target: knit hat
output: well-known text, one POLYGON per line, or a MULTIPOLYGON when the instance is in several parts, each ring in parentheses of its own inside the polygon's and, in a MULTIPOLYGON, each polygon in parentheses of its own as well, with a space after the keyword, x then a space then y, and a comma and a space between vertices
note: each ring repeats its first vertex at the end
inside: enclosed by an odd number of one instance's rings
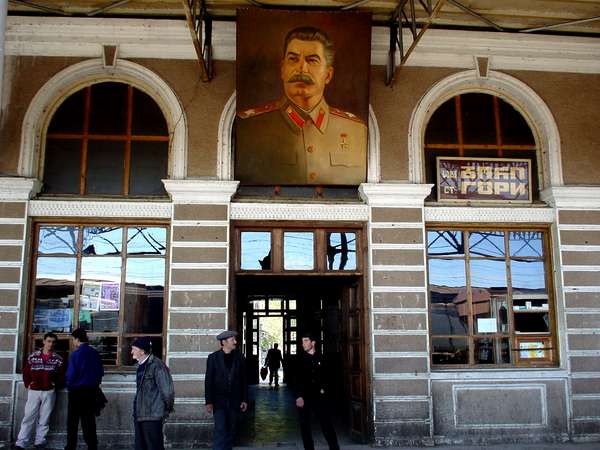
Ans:
POLYGON ((138 337, 133 341, 131 345, 138 348, 142 350, 147 354, 151 353, 152 349, 152 344, 150 338, 146 337, 138 337))

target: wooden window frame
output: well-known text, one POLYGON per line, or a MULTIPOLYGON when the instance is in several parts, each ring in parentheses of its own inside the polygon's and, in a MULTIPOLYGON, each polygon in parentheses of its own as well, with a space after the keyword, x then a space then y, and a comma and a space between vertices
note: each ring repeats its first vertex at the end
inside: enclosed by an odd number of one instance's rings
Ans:
POLYGON ((123 180, 121 190, 121 194, 114 195, 102 194, 103 196, 120 197, 129 197, 131 170, 131 150, 133 142, 170 142, 170 137, 168 133, 165 135, 153 135, 149 134, 137 135, 132 134, 133 114, 133 96, 135 87, 126 83, 108 81, 103 83, 119 83, 127 86, 127 104, 125 133, 120 134, 90 133, 90 117, 92 108, 91 101, 93 84, 82 89, 84 93, 83 129, 81 133, 70 133, 50 132, 46 134, 46 141, 54 139, 65 140, 81 140, 80 152, 81 158, 79 178, 79 193, 75 194, 53 193, 44 195, 78 195, 83 196, 87 195, 86 188, 86 183, 88 171, 88 145, 90 141, 120 141, 125 142, 123 172, 123 180))
MULTIPOLYGON (((446 224, 431 223, 426 226, 426 236, 429 231, 445 231, 476 232, 486 231, 503 233, 505 255, 501 257, 476 257, 475 260, 505 260, 506 265, 505 269, 507 286, 507 333, 503 332, 479 334, 475 333, 474 320, 475 315, 472 304, 470 261, 474 260, 469 253, 468 237, 463 233, 465 245, 464 256, 458 256, 452 259, 464 261, 468 311, 468 332, 467 336, 453 335, 433 335, 430 329, 429 337, 431 365, 435 369, 461 369, 472 368, 483 369, 557 367, 559 363, 559 350, 557 338, 556 302, 552 274, 552 263, 550 228, 533 225, 529 226, 486 226, 479 224, 450 226, 446 224), (541 332, 524 333, 516 332, 514 328, 514 316, 511 268, 510 267, 511 258, 509 248, 509 233, 517 231, 542 232, 543 258, 527 258, 543 261, 545 285, 548 298, 548 313, 549 321, 547 333, 541 332), (463 339, 467 341, 469 356, 469 364, 434 364, 433 359, 433 341, 437 338, 448 338, 463 339), (482 339, 500 339, 508 337, 511 356, 511 363, 502 363, 484 364, 475 362, 475 341, 482 339), (518 343, 527 341, 542 341, 546 343, 543 349, 548 354, 542 358, 526 359, 520 357, 518 343)), ((435 255, 430 257, 428 249, 430 243, 426 242, 426 254, 428 268, 431 259, 444 259, 444 257, 435 255)), ((431 299, 428 303, 428 311, 429 323, 433 324, 431 299)), ((427 293, 430 298, 430 287, 429 280, 430 274, 429 267, 427 271, 428 276, 427 293)))
MULTIPOLYGON (((153 338, 160 338, 162 343, 162 355, 165 359, 167 349, 165 336, 167 328, 169 270, 170 250, 170 224, 162 221, 133 221, 111 222, 92 220, 94 221, 37 221, 33 223, 34 230, 31 248, 31 272, 29 286, 29 294, 27 324, 27 340, 23 359, 35 349, 35 341, 42 338, 47 331, 36 333, 32 332, 36 297, 37 257, 69 257, 76 258, 76 269, 74 287, 72 330, 76 329, 79 323, 79 313, 81 289, 81 271, 83 232, 84 227, 105 226, 122 227, 123 243, 119 257, 121 258, 120 305, 118 323, 118 330, 113 332, 99 332, 87 331, 88 337, 91 342, 94 338, 111 337, 117 337, 117 365, 105 365, 105 370, 117 372, 127 372, 135 370, 134 366, 126 365, 122 358, 125 342, 129 339, 143 336, 153 338), (134 226, 165 228, 166 232, 165 254, 160 256, 165 262, 162 333, 129 333, 124 331, 126 271, 126 261, 131 258, 139 259, 156 258, 156 255, 135 255, 130 257, 127 253, 126 245, 127 239, 127 229, 134 226), (44 254, 39 254, 38 250, 40 229, 45 226, 66 226, 78 228, 77 249, 76 254, 55 254, 51 256, 44 254)), ((69 354, 75 350, 70 333, 62 332, 54 332, 60 340, 69 340, 69 354)))
POLYGON ((365 236, 364 224, 349 223, 321 224, 297 222, 287 225, 279 223, 263 223, 252 225, 246 223, 234 222, 232 227, 234 230, 233 234, 234 264, 236 275, 308 275, 313 274, 339 276, 349 275, 354 276, 363 274, 365 257, 363 254, 364 250, 361 239, 365 236), (271 232, 271 270, 255 270, 241 269, 241 233, 246 231, 257 232, 271 232), (313 257, 313 270, 296 270, 284 269, 284 232, 312 232, 314 236, 313 257), (327 232, 349 232, 356 233, 356 270, 331 270, 327 268, 327 232))

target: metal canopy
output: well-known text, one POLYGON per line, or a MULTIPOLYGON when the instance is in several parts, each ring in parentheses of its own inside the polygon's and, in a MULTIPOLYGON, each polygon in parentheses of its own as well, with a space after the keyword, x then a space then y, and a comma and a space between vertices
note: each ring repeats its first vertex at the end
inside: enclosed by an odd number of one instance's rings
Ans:
POLYGON ((383 25, 390 28, 390 47, 386 83, 391 84, 398 69, 404 65, 421 38, 428 28, 513 32, 517 33, 560 34, 600 37, 600 0, 367 0, 315 0, 308 2, 304 0, 9 0, 8 15, 27 15, 86 17, 110 17, 158 19, 183 19, 187 22, 200 66, 200 76, 206 82, 212 77, 211 35, 213 20, 235 20, 236 8, 251 6, 274 9, 353 10, 371 11, 374 25, 383 25), (403 30, 409 30, 410 42, 403 42, 403 30), (400 54, 400 61, 395 61, 397 49, 400 54))

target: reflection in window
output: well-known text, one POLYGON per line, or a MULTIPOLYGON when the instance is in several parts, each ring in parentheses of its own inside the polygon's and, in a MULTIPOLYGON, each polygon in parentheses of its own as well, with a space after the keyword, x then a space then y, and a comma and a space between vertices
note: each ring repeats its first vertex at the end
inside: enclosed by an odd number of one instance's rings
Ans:
POLYGON ((271 270, 271 232, 241 231, 241 263, 240 268, 243 270, 271 270))
POLYGON ((96 345, 106 365, 113 366, 123 366, 131 364, 128 342, 138 334, 148 335, 162 345, 163 320, 166 262, 166 244, 167 228, 158 226, 74 226, 40 225, 38 244, 35 250, 35 274, 34 304, 31 342, 42 337, 44 332, 53 331, 59 334, 59 338, 68 342, 68 335, 74 328, 81 327, 88 331, 92 345, 96 345))
MULTIPOLYGON (((519 350, 519 335, 524 333, 548 343, 553 331, 551 320, 548 281, 546 275, 547 262, 544 258, 545 231, 468 230, 428 230, 428 266, 432 352, 433 364, 479 364, 483 365, 526 364, 528 360, 514 356, 519 350), (469 244, 466 252, 457 236, 462 236, 469 244), (504 250, 509 246, 509 254, 504 250)), ((550 355, 544 361, 555 362, 555 355, 550 355)))
POLYGON ((312 270, 314 267, 314 234, 311 232, 284 232, 284 270, 312 270))
POLYGON ((327 234, 327 266, 329 270, 356 270, 356 233, 350 232, 331 232, 327 234))
POLYGON ((77 249, 78 233, 78 228, 70 226, 40 226, 38 245, 38 254, 75 254, 77 249))

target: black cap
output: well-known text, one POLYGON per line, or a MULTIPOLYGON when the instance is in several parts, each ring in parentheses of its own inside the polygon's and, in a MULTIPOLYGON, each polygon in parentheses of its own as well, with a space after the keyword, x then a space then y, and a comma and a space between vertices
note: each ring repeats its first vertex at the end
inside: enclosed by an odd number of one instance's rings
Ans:
POLYGON ((217 335, 216 339, 220 341, 225 340, 231 337, 237 337, 238 335, 239 334, 235 331, 231 330, 227 330, 225 331, 224 331, 218 335, 217 335))

